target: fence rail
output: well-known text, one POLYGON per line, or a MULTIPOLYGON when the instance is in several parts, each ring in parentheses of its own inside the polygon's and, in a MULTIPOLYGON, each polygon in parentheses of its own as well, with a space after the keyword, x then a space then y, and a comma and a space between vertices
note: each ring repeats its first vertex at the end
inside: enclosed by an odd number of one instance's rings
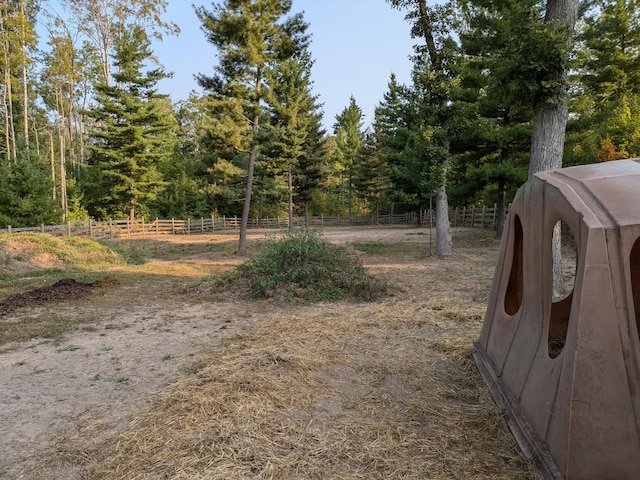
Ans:
MULTIPOLYGON (((37 232, 59 236, 88 236, 99 239, 110 239, 136 236, 170 234, 199 234, 223 230, 235 230, 240 228, 240 218, 227 216, 195 219, 157 219, 147 223, 144 218, 139 220, 77 221, 59 225, 42 225, 38 227, 28 227, 0 229, 0 233, 37 232)), ((394 215, 364 216, 320 216, 310 217, 307 226, 329 226, 411 224, 429 225, 435 217, 434 213, 428 210, 423 210, 419 214, 413 213, 394 215)), ((456 208, 449 211, 450 224, 455 227, 495 228, 497 207, 486 207, 456 208)), ((288 218, 275 218, 249 219, 248 228, 281 229, 288 227, 288 218)), ((305 217, 293 217, 294 226, 305 225, 305 217)))

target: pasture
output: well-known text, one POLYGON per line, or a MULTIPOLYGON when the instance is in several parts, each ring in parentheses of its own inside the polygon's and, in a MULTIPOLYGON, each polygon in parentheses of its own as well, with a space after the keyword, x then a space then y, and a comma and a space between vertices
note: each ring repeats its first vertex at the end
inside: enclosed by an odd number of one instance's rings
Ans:
MULTIPOLYGON (((373 302, 298 303, 282 301, 248 300, 235 290, 220 289, 202 280, 223 273, 244 260, 235 255, 236 233, 143 237, 106 243, 107 250, 78 243, 72 248, 94 252, 88 263, 57 251, 59 245, 44 253, 31 245, 20 244, 18 235, 0 246, 4 261, 0 276, 0 398, 3 414, 0 430, 0 478, 51 479, 497 479, 539 479, 534 467, 520 452, 479 375, 471 356, 483 319, 499 245, 491 230, 454 228, 454 256, 442 259, 430 255, 428 229, 398 226, 325 228, 322 233, 329 241, 345 245, 359 257, 370 273, 388 283, 388 295, 373 302)), ((249 252, 258 251, 266 233, 254 230, 249 237, 249 252)))

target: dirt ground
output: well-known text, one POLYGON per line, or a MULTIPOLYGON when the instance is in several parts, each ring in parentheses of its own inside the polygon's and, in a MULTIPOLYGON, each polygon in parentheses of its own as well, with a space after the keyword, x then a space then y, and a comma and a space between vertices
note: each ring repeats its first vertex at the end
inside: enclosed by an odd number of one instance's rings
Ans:
MULTIPOLYGON (((67 281, 43 290, 0 301, 0 321, 5 322, 41 315, 71 316, 83 318, 80 327, 57 340, 35 338, 27 342, 6 344, 0 348, 0 408, 3 414, 0 427, 0 479, 33 478, 33 467, 52 449, 60 449, 60 437, 82 438, 84 432, 91 436, 87 442, 113 435, 121 429, 130 415, 150 404, 154 396, 166 386, 191 373, 201 354, 224 347, 225 338, 256 327, 268 316, 278 315, 285 307, 276 303, 244 302, 213 295, 199 295, 193 286, 199 279, 180 270, 181 265, 198 265, 205 269, 236 264, 242 260, 234 255, 222 256, 211 253, 200 253, 175 260, 175 276, 152 282, 89 285, 67 281)), ((481 243, 445 261, 429 255, 429 232, 423 228, 353 228, 325 229, 324 234, 330 241, 339 243, 376 242, 417 245, 423 253, 394 256, 360 254, 364 263, 373 273, 382 275, 396 287, 395 302, 415 302, 416 308, 426 299, 449 298, 462 293, 439 291, 429 284, 429 274, 435 269, 450 269, 453 276, 466 269, 454 263, 468 264, 469 275, 458 279, 462 290, 477 307, 477 314, 471 329, 478 332, 499 244, 484 232, 481 243)), ((140 242, 171 242, 177 245, 214 241, 211 235, 145 237, 140 242)), ((168 261, 153 260, 144 267, 145 275, 153 276, 154 266, 168 261)), ((215 241, 235 241, 236 234, 215 234, 215 241)), ((80 478, 78 469, 66 468, 64 478, 80 478)), ((472 245, 462 236, 458 241, 459 248, 472 245)), ((265 232, 253 232, 249 238, 264 238, 265 232)))

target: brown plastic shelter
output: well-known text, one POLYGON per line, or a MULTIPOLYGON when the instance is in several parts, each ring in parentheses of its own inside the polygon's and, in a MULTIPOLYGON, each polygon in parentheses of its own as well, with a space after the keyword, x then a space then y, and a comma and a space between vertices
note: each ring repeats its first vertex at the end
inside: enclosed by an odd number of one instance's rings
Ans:
POLYGON ((536 457, 546 478, 579 480, 640 479, 640 163, 637 159, 566 168, 537 174, 519 189, 509 212, 485 319, 476 348, 476 362, 498 405, 507 411, 508 423, 522 449, 536 457), (552 231, 557 221, 564 221, 575 238, 576 264, 574 289, 563 299, 554 302, 552 291, 552 231))

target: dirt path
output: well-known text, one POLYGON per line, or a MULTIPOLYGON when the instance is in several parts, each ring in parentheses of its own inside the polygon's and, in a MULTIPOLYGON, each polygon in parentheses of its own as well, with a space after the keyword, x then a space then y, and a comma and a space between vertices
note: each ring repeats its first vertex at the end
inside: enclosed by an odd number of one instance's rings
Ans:
MULTIPOLYGON (((147 405, 151 396, 176 379, 191 373, 200 353, 210 349, 224 348, 224 339, 258 324, 266 314, 273 314, 280 307, 273 305, 216 301, 185 291, 184 285, 197 279, 175 277, 167 285, 151 287, 157 291, 148 291, 146 284, 117 286, 97 290, 87 297, 17 309, 0 321, 11 321, 12 317, 34 315, 80 316, 87 319, 79 328, 57 341, 37 339, 21 343, 5 344, 0 352, 0 407, 3 416, 0 425, 0 479, 34 478, 20 475, 24 469, 34 465, 46 450, 53 448, 64 451, 65 437, 87 437, 88 442, 112 434, 121 428, 129 415, 147 405)), ((423 245, 427 257, 428 230, 411 228, 345 228, 325 230, 324 234, 329 240, 340 243, 361 242, 403 242, 423 245)), ((365 257, 365 263, 376 271, 386 274, 412 296, 422 297, 428 289, 424 279, 430 266, 415 264, 415 257, 388 259, 383 256, 365 257)), ((235 257, 220 258, 213 254, 199 254, 173 262, 179 263, 227 264, 240 261, 235 257)), ((212 241, 210 235, 162 237, 158 241, 191 243, 212 241)), ((483 281, 488 282, 490 270, 482 271, 483 281)), ((478 294, 478 302, 487 289, 485 284, 478 294)), ((256 232, 253 237, 264 238, 264 232, 256 232)), ((153 261, 145 270, 153 271, 153 261)), ((215 235, 221 242, 226 240, 220 235, 215 235)))

